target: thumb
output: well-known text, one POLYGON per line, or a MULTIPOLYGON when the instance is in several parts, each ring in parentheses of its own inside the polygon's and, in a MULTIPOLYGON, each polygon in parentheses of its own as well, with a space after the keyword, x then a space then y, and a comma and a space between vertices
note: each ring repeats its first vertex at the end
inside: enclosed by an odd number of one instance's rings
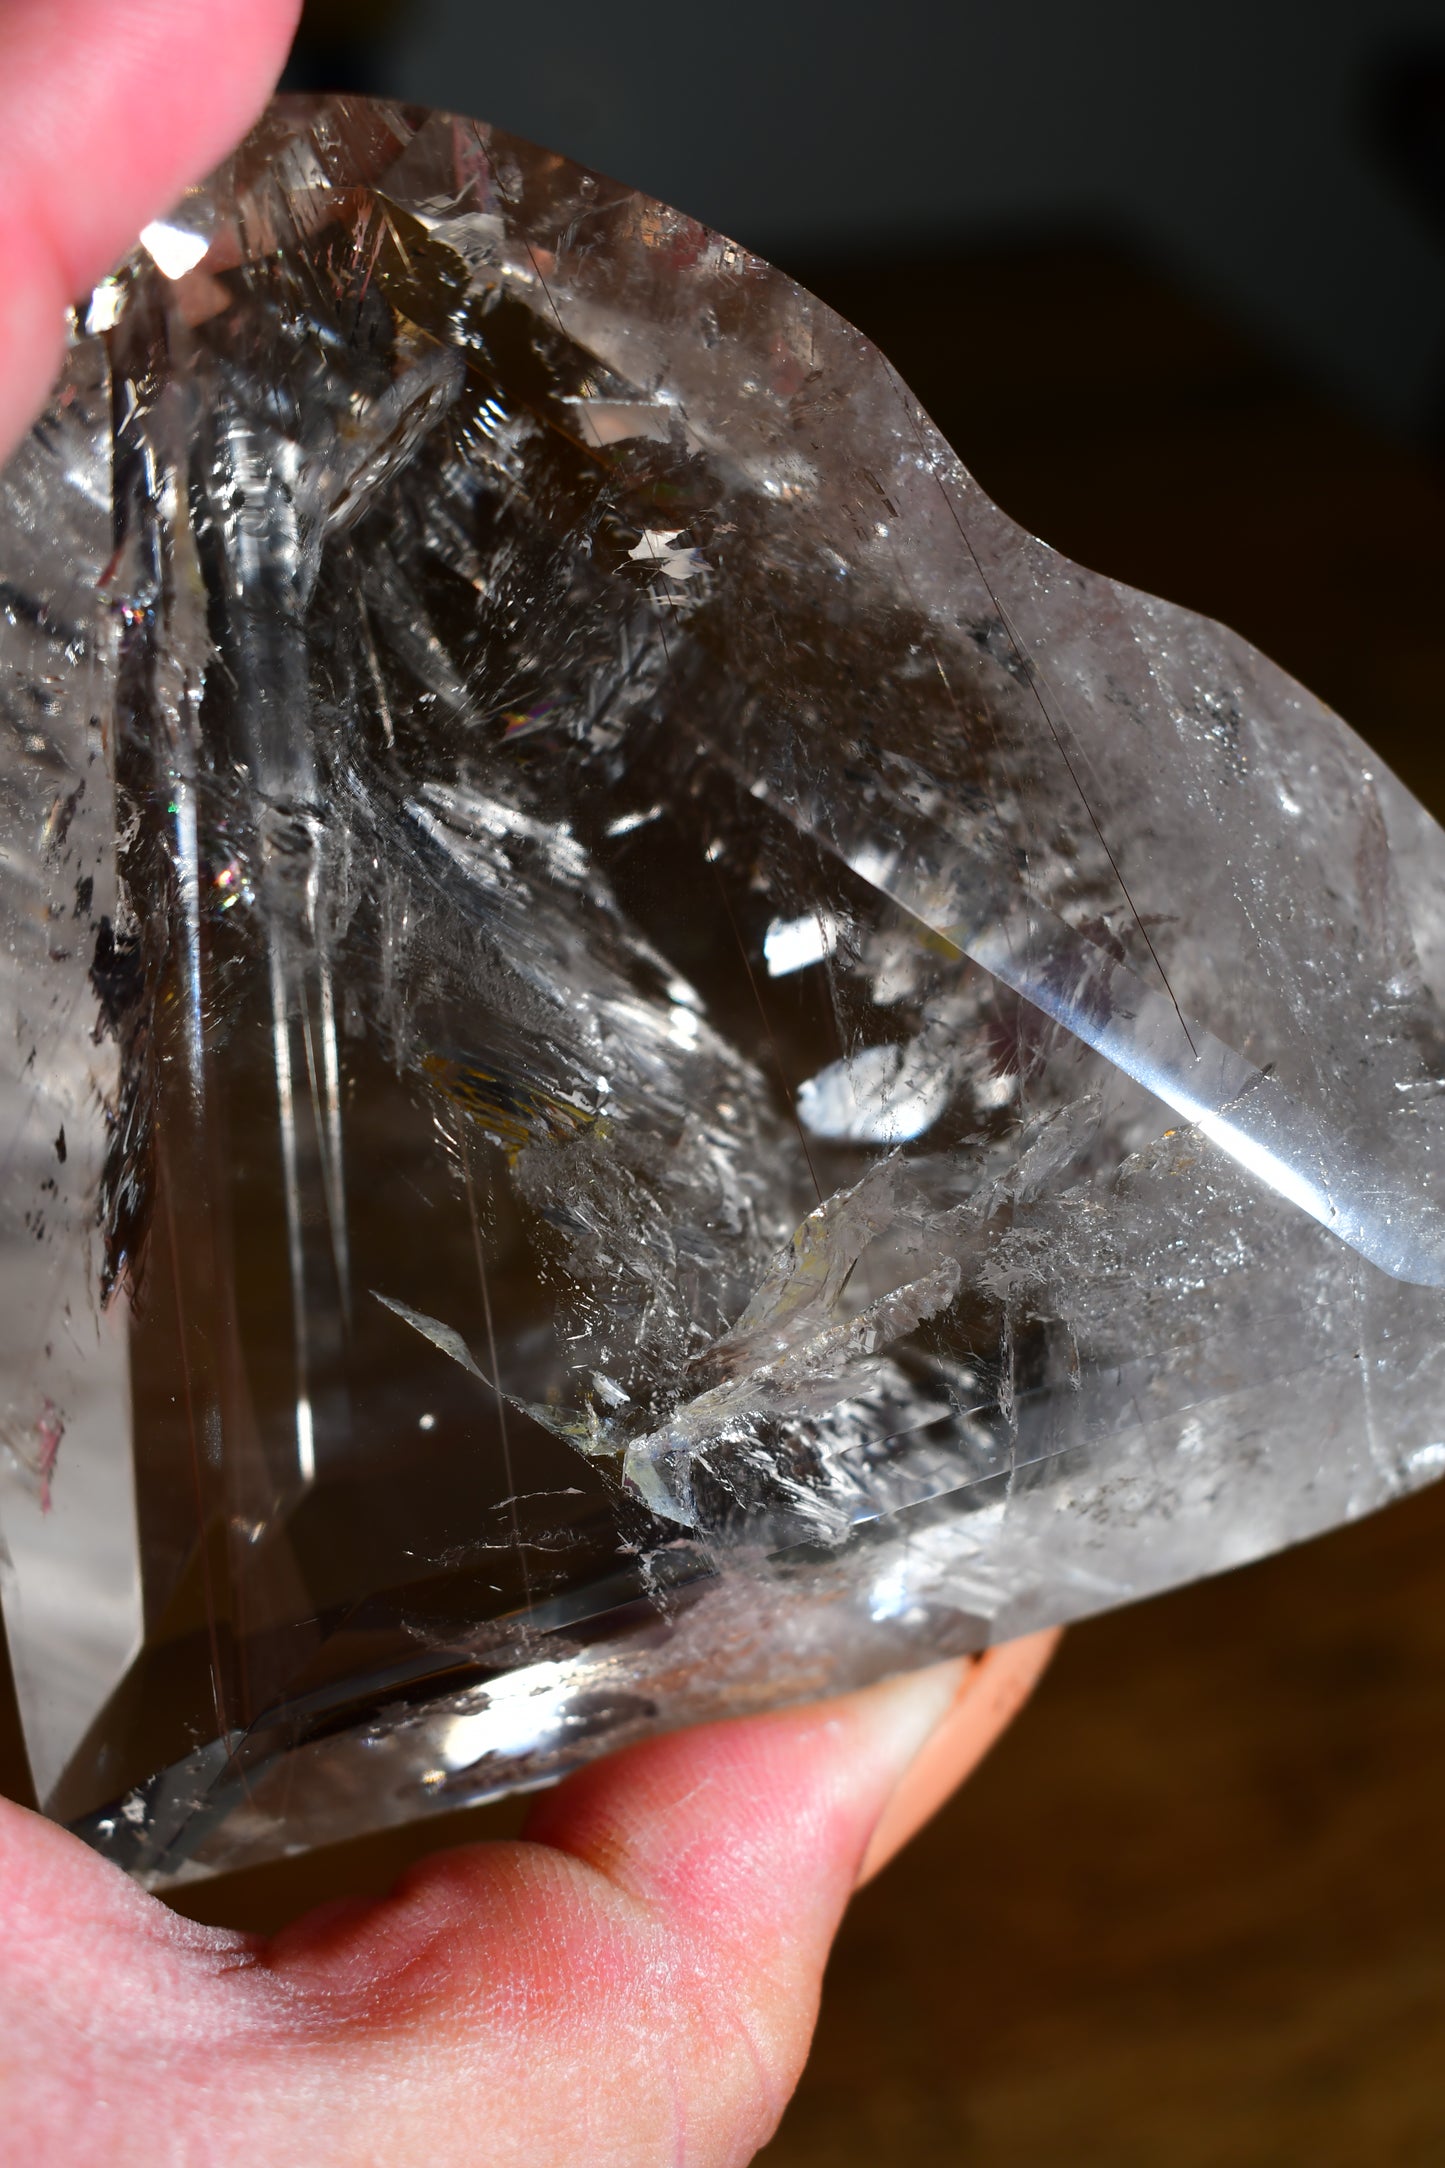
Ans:
POLYGON ((999 1679, 1032 1680, 1043 1660, 1042 1636, 969 1665, 950 1664, 820 1706, 663 1737, 584 1770, 538 1804, 523 1845, 481 1847, 433 1859, 366 1915, 301 1924, 271 1947, 272 1973, 334 2016, 340 2041, 359 2015, 397 2078, 366 2114, 389 2118, 379 2159, 614 2166, 686 2161, 691 2167, 748 2161, 775 2127, 808 2052, 828 1950, 877 1828, 917 1823, 924 1807, 907 1803, 910 1770, 921 1770, 932 1805, 941 1797, 938 1740, 963 1775, 1023 1698, 999 1679), (438 2154, 437 2129, 464 2132, 486 2100, 486 2135, 438 2154))
POLYGON ((719 2168, 748 2161, 774 2128, 808 2050, 828 1948, 852 1888, 979 1757, 1040 1669, 1050 1638, 1041 1636, 826 1704, 662 1737, 582 1771, 538 1804, 526 1842, 475 1846, 427 1860, 379 1904, 355 1902, 312 1915, 269 1943, 187 1925, 54 1825, 0 1802, 0 2160, 61 2159, 82 2168, 135 2168, 158 2157, 225 2168, 253 2162, 485 2168, 719 2168))

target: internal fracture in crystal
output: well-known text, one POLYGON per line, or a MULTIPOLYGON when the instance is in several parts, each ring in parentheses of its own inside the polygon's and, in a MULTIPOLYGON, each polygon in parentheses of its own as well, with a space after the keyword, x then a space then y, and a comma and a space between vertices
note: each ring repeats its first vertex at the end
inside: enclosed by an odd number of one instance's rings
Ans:
POLYGON ((1445 836, 1343 723, 1230 632, 1059 559, 990 504, 875 349, 777 271, 675 212, 484 126, 366 101, 286 103, 79 308, 66 373, 0 501, 5 1173, 0 1198, 5 1619, 35 1776, 47 1809, 150 1882, 212 1871, 543 1780, 642 1731, 834 1690, 1230 1566, 1373 1507, 1442 1471, 1445 836))

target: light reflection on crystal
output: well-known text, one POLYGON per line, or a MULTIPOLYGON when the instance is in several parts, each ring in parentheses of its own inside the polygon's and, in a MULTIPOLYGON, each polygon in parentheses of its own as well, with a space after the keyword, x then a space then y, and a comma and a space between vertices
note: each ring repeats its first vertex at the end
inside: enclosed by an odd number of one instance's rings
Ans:
POLYGON ((791 920, 776 919, 771 922, 764 937, 763 950, 769 977, 781 977, 823 961, 832 954, 837 942, 839 928, 835 920, 826 914, 809 913, 800 918, 791 920))
POLYGON ((1242 1562, 1441 1473, 1445 837, 1340 722, 1229 633, 1058 560, 989 504, 867 342, 771 269, 664 207, 470 123, 339 101, 284 107, 93 296, 60 398, 7 476, 0 514, 0 695, 6 727, 5 1028, 36 1060, 6 1084, 3 1286, 5 1606, 27 1733, 48 1809, 147 1880, 201 1873, 533 1783, 650 1728, 819 1693, 1242 1562))
POLYGON ((88 335, 97 336, 113 329, 118 321, 124 302, 126 287, 120 279, 108 278, 94 288, 85 313, 85 329, 88 335))
POLYGON ((868 1047, 829 1066, 798 1088, 799 1119, 811 1137, 841 1142, 882 1145, 909 1143, 924 1135, 942 1115, 952 1094, 953 1078, 946 1063, 921 1057, 914 1048, 888 1044, 868 1047))
POLYGON ((149 223, 142 229, 141 241, 161 272, 172 281, 179 280, 199 264, 208 251, 209 243, 205 235, 190 231, 178 223, 162 220, 149 223))

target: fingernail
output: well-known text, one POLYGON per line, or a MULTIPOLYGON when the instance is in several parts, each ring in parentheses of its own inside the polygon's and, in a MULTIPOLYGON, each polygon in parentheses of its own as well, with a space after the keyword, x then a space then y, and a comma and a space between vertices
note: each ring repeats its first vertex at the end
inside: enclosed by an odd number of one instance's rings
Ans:
POLYGON ((900 1729, 900 1743, 908 1748, 876 1817, 857 1869, 855 1889, 869 1881, 930 1815, 965 1771, 950 1771, 941 1785, 934 1765, 941 1756, 948 1766, 954 1759, 945 1744, 955 1726, 951 1725, 979 1670, 978 1658, 966 1658, 935 1667, 920 1677, 926 1685, 900 1729))
POLYGON ((912 1711, 900 1712, 900 1742, 907 1757, 875 1822, 857 1876, 860 1885, 894 1856, 966 1779, 1017 1714, 1045 1668, 1059 1637, 1056 1631, 1036 1633, 922 1675, 928 1685, 912 1711), (920 1740, 916 1726, 926 1726, 920 1740))
POLYGON ((879 1759, 889 1775, 883 1808, 954 1704, 973 1659, 959 1658, 885 1681, 856 1695, 856 1705, 868 1728, 879 1759))

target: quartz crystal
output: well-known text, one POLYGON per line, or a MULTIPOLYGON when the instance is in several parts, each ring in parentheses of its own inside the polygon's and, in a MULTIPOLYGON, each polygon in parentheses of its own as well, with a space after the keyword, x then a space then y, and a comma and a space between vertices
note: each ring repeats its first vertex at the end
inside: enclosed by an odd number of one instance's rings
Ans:
POLYGON ((162 1884, 536 1783, 646 1730, 821 1694, 1226 1568, 1381 1504, 1445 1465, 1445 835, 1342 722, 1229 631, 1063 561, 989 503, 876 349, 779 272, 673 210, 481 125, 378 102, 287 102, 78 309, 63 382, 5 479, 0 518, 0 712, 3 716, 3 1509, 5 1617, 34 1776, 46 1809, 145 1880, 162 1884))

